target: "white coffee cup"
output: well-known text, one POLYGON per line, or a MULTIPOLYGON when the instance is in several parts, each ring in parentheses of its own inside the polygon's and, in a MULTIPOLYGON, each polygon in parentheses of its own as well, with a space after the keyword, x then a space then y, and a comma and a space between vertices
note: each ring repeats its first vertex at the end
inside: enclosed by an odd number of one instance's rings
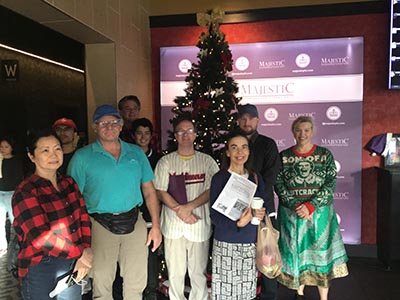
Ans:
POLYGON ((258 197, 255 197, 252 199, 251 206, 253 217, 251 221, 251 224, 255 225, 259 225, 260 224, 260 220, 256 217, 254 217, 253 209, 258 209, 262 208, 264 204, 264 200, 262 198, 258 197))

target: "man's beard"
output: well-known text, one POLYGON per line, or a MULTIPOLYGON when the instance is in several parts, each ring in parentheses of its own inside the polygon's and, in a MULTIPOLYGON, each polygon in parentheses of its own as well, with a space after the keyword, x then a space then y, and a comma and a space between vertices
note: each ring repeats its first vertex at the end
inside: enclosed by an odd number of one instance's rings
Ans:
POLYGON ((240 129, 240 132, 243 134, 247 136, 249 136, 255 133, 256 131, 255 129, 251 129, 247 131, 246 131, 242 129, 240 129))

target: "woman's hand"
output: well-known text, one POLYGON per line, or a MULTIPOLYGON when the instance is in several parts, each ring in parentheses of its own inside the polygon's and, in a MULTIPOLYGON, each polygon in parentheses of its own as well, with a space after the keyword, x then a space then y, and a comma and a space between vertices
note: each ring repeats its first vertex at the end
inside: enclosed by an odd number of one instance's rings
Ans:
POLYGON ((249 206, 242 214, 240 218, 237 222, 237 227, 243 227, 247 225, 251 220, 252 218, 251 208, 249 206))
POLYGON ((77 260, 73 272, 77 272, 76 278, 75 278, 77 282, 81 281, 88 273, 89 271, 92 266, 93 260, 93 254, 91 248, 85 248, 83 252, 81 257, 77 260))
POLYGON ((254 218, 255 216, 258 220, 262 221, 264 218, 266 213, 266 209, 265 208, 261 208, 259 209, 252 209, 252 214, 254 218))
POLYGON ((312 213, 311 215, 306 205, 302 204, 295 209, 295 211, 298 216, 299 217, 306 220, 310 220, 312 217, 312 213))

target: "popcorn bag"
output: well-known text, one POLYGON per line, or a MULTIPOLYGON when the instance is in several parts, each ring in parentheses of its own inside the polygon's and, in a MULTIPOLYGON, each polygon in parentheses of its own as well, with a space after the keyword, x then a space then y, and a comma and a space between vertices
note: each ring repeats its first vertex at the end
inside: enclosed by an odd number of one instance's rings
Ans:
POLYGON ((256 264, 259 271, 269 278, 276 278, 281 272, 282 264, 282 260, 278 245, 279 231, 273 228, 270 218, 267 216, 265 216, 265 220, 258 225, 257 247, 256 250, 256 264))

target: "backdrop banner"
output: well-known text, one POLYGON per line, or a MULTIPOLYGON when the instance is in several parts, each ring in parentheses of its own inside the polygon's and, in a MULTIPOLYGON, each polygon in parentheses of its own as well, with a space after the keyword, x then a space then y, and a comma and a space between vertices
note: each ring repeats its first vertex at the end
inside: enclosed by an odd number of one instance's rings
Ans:
MULTIPOLYGON (((361 244, 361 179, 362 157, 362 111, 363 89, 363 37, 349 37, 343 38, 291 41, 266 43, 230 44, 234 63, 231 75, 238 84, 239 90, 237 96, 242 98, 240 104, 251 103, 258 107, 260 120, 258 129, 259 133, 274 138, 280 151, 295 145, 290 127, 294 119, 302 115, 311 116, 315 120, 316 130, 313 142, 329 149, 334 155, 337 168, 337 184, 334 200, 343 237, 345 244, 361 244)), ((186 85, 185 79, 192 63, 197 62, 198 47, 193 46, 187 47, 164 47, 160 49, 160 78, 162 144, 164 148, 168 138, 167 130, 171 130, 170 120, 173 116, 171 109, 175 105, 173 101, 176 96, 184 96, 186 85)))

